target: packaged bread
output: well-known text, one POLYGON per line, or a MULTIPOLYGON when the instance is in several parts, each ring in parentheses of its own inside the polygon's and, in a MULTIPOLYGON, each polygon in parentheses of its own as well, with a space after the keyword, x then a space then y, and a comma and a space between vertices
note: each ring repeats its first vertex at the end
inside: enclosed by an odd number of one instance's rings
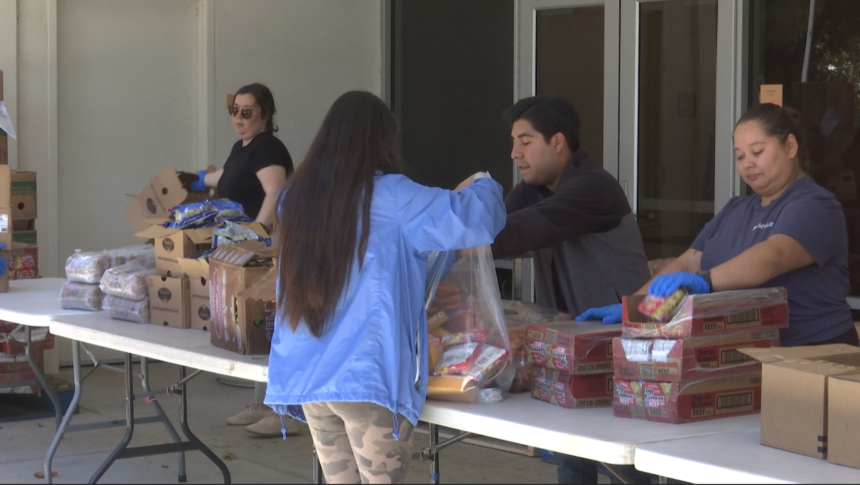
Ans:
POLYGON ((129 321, 137 323, 150 323, 149 308, 149 298, 137 301, 123 298, 111 295, 105 295, 103 306, 110 318, 129 321))
POLYGON ((80 283, 68 281, 61 287, 60 298, 61 309, 74 309, 92 311, 100 311, 102 308, 102 302, 104 295, 99 285, 80 283))
POLYGON ((149 244, 141 244, 139 245, 128 246, 104 251, 109 257, 109 268, 117 267, 140 258, 151 258, 154 262, 154 246, 149 244))
POLYGON ((100 287, 103 293, 110 295, 137 301, 141 300, 147 297, 148 293, 148 285, 145 277, 156 273, 154 266, 154 257, 151 268, 149 265, 146 256, 105 271, 100 283, 100 287))
POLYGON ((66 278, 70 281, 91 284, 99 284, 104 273, 110 266, 110 257, 103 252, 82 252, 78 250, 68 258, 65 265, 66 278))

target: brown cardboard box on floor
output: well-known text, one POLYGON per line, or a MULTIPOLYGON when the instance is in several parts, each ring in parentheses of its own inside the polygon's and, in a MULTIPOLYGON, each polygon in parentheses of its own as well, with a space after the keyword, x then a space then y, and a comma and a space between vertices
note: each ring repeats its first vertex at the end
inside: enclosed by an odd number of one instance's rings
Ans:
POLYGON ((828 379, 828 408, 827 460, 831 463, 856 468, 860 468, 860 424, 860 415, 857 404, 860 400, 860 373, 832 377, 828 379))
POLYGON ((702 337, 690 337, 682 339, 636 339, 614 338, 612 353, 615 375, 626 379, 668 382, 675 382, 760 371, 760 363, 737 349, 749 347, 780 347, 780 336, 778 328, 769 330, 749 331, 702 337))
POLYGON ((147 279, 150 308, 150 323, 177 328, 190 328, 189 304, 188 300, 189 296, 188 279, 183 277, 178 278, 159 275, 148 275, 147 279))
POLYGON ((204 259, 198 259, 182 258, 178 260, 189 281, 189 301, 191 324, 190 328, 200 330, 204 330, 208 331, 211 321, 211 314, 209 288, 209 281, 210 271, 209 262, 204 259))
POLYGON ((239 293, 243 290, 250 288, 256 283, 266 277, 273 267, 273 260, 276 248, 259 241, 246 241, 239 243, 220 246, 211 253, 209 258, 210 272, 209 284, 210 288, 210 307, 212 311, 212 322, 210 326, 211 342, 215 345, 239 353, 248 353, 241 334, 237 302, 239 293))
POLYGON ((778 348, 739 349, 762 362, 762 397, 761 444, 821 459, 827 458, 828 442, 828 377, 860 373, 860 348, 845 344, 778 348))
POLYGON ((265 277, 255 283, 251 287, 239 292, 236 299, 236 306, 238 310, 237 333, 240 353, 251 355, 268 354, 270 349, 275 326, 275 319, 277 311, 276 293, 277 275, 276 269, 272 268, 265 277))
POLYGON ((622 336, 632 338, 681 338, 713 335, 748 330, 782 328, 788 326, 788 316, 787 293, 783 287, 736 290, 704 294, 687 295, 674 316, 669 322, 654 322, 636 308, 646 295, 622 296, 622 336))

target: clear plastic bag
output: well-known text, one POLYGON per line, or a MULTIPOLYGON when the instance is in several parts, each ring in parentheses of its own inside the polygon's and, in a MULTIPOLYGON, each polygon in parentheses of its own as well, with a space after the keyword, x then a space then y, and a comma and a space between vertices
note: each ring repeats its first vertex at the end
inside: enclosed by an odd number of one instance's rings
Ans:
POLYGON ((117 267, 140 258, 152 258, 154 262, 154 246, 150 244, 139 244, 141 245, 136 245, 117 248, 104 251, 110 258, 109 268, 117 267))
POLYGON ((479 389, 495 388, 500 396, 509 389, 514 378, 510 345, 493 261, 489 245, 465 250, 432 253, 428 259, 428 281, 425 300, 430 338, 434 343, 441 343, 442 351, 437 364, 429 373, 436 376, 455 376, 475 382, 479 389))
POLYGON ((68 281, 98 285, 105 271, 110 268, 110 256, 103 252, 76 252, 67 258, 65 266, 66 277, 68 281))
POLYGON ((60 296, 61 309, 74 309, 92 311, 101 311, 104 294, 99 285, 80 283, 67 281, 61 289, 60 296))
POLYGON ((559 312, 553 309, 545 307, 529 302, 502 300, 507 330, 512 353, 512 364, 515 372, 514 379, 510 388, 509 392, 530 392, 534 364, 529 361, 530 349, 527 340, 527 325, 544 323, 559 320, 569 320, 569 314, 559 312))
POLYGON ((103 305, 110 318, 129 321, 137 323, 150 323, 149 298, 137 301, 109 295, 105 295, 103 305))
POLYGON ((134 260, 119 266, 106 270, 99 285, 101 289, 105 294, 138 301, 148 297, 148 287, 146 279, 148 275, 156 274, 155 267, 155 260, 154 255, 144 255, 134 260))

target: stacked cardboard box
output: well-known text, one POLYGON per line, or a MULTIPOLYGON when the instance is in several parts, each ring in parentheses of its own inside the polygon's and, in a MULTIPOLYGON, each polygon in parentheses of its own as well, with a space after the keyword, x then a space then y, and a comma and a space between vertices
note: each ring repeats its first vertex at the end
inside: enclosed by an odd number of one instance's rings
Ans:
POLYGON ((612 405, 613 381, 612 340, 621 335, 621 325, 607 325, 591 322, 558 321, 542 324, 530 324, 526 326, 526 334, 529 362, 534 365, 531 376, 531 387, 532 397, 568 408, 607 407, 612 405))
POLYGON ((613 358, 615 370, 613 408, 615 416, 669 423, 682 423, 758 412, 761 407, 761 366, 741 349, 779 347, 779 329, 787 326, 787 295, 782 287, 687 296, 672 319, 666 322, 652 322, 636 308, 645 296, 639 295, 623 298, 623 335, 613 341, 613 358))
MULTIPOLYGON (((0 394, 36 394, 40 392, 40 385, 6 387, 5 384, 36 380, 36 375, 26 357, 24 346, 14 342, 21 342, 25 341, 26 328, 19 328, 19 325, 13 323, 0 321, 0 394)), ((39 367, 43 368, 44 351, 53 348, 54 338, 47 327, 37 327, 31 329, 31 354, 39 367)))
MULTIPOLYGON (((8 165, 9 162, 8 157, 8 136, 4 130, 0 129, 0 164, 8 165)), ((4 101, 3 84, 3 72, 4 71, 0 70, 0 101, 4 101)))

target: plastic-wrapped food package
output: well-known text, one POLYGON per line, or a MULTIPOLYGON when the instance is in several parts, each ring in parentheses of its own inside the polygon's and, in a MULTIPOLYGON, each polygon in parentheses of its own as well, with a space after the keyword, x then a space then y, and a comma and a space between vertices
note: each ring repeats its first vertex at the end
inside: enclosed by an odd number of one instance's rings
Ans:
POLYGON ((77 251, 68 258, 65 265, 66 278, 70 281, 98 285, 105 271, 110 268, 110 256, 103 252, 83 252, 77 251))
POLYGON ((267 245, 271 245, 271 238, 266 238, 259 235, 250 228, 229 220, 218 220, 213 229, 213 239, 212 243, 213 249, 221 245, 229 244, 233 244, 249 240, 254 241, 264 241, 267 245))
POLYGON ((105 294, 138 301, 147 297, 148 293, 148 286, 146 278, 149 275, 156 274, 154 266, 154 257, 146 256, 116 267, 108 269, 104 274, 100 283, 100 288, 105 294))
POLYGON ((714 335, 754 329, 765 330, 788 327, 787 291, 781 287, 725 291, 706 294, 687 295, 681 302, 673 316, 667 322, 656 322, 637 308, 646 296, 636 295, 623 297, 623 337, 640 338, 682 338, 714 335))
POLYGON ((104 295, 99 285, 72 282, 68 281, 61 287, 60 300, 61 308, 66 309, 74 309, 92 311, 100 311, 102 308, 102 303, 104 295))
POLYGON ((738 349, 776 347, 780 346, 779 329, 759 329, 750 331, 745 331, 699 337, 689 337, 681 339, 636 339, 618 338, 614 339, 612 356, 616 375, 624 378, 668 382, 686 381, 708 377, 730 375, 759 371, 761 364, 738 349))
MULTIPOLYGON (((464 380, 473 381, 479 389, 498 389, 486 396, 500 399, 510 387, 514 378, 510 345, 493 261, 488 245, 465 250, 432 253, 428 260, 428 283, 425 297, 430 345, 431 349, 438 351, 438 343, 442 343, 442 352, 435 367, 428 370, 430 374, 436 376, 455 376, 464 380)), ((435 398, 432 378, 427 396, 435 398)), ((470 386, 459 386, 464 389, 470 386)))
POLYGON ((761 372, 752 372, 743 374, 679 382, 662 382, 631 380, 615 377, 614 384, 613 412, 615 416, 667 423, 682 423, 749 414, 761 412, 761 372))
POLYGON ((518 322, 511 322, 506 314, 507 331, 511 348, 512 364, 515 371, 514 379, 509 390, 511 392, 525 392, 530 390, 530 383, 533 364, 528 361, 528 349, 526 333, 526 327, 518 322))
POLYGON ((117 248, 104 251, 110 258, 109 268, 119 266, 139 258, 144 258, 148 257, 154 259, 154 246, 149 244, 142 244, 140 245, 136 245, 117 248))
POLYGON ((544 401, 569 409, 604 407, 612 406, 613 398, 613 373, 605 373, 574 375, 566 371, 541 367, 536 367, 531 376, 532 392, 532 397, 544 401))
POLYGON ((109 295, 105 295, 103 305, 110 318, 129 321, 137 323, 150 323, 149 306, 149 298, 137 301, 109 295))
POLYGON ((536 365, 566 371, 572 374, 612 373, 613 369, 612 344, 613 338, 621 336, 621 326, 616 324, 611 325, 590 321, 556 321, 540 324, 529 324, 526 328, 530 362, 536 365))
POLYGON ((540 306, 534 303, 530 302, 503 300, 503 307, 506 318, 519 320, 525 324, 532 323, 541 323, 553 321, 562 321, 571 320, 570 315, 550 308, 540 306))
POLYGON ((672 319, 680 308, 687 294, 684 289, 678 289, 671 294, 665 297, 660 297, 649 293, 637 306, 638 311, 647 316, 651 321, 660 322, 666 322, 672 319))

